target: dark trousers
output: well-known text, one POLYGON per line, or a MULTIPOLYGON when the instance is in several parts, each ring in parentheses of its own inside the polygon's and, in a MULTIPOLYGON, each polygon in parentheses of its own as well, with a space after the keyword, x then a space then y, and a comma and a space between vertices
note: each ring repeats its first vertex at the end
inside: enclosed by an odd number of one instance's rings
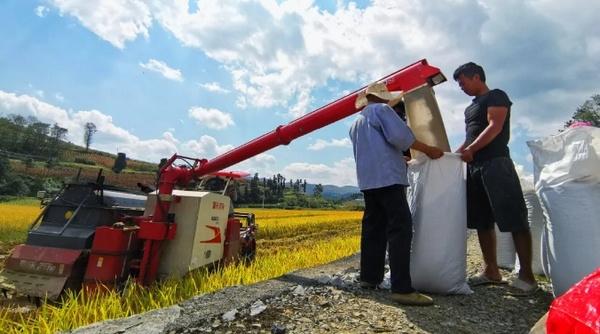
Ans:
POLYGON ((409 293, 413 291, 410 274, 410 254, 412 235, 412 218, 406 198, 405 187, 400 185, 394 185, 386 187, 364 191, 365 209, 362 222, 360 276, 361 281, 378 284, 383 280, 384 272, 386 245, 388 249, 391 275, 391 291, 397 293, 409 293))

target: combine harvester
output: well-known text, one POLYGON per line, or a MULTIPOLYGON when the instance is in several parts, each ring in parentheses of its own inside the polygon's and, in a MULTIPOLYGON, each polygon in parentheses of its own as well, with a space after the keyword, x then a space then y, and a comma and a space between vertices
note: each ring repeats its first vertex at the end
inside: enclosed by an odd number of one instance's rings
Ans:
MULTIPOLYGON (((252 259, 256 252, 254 215, 233 212, 231 200, 228 196, 227 185, 237 179, 245 177, 246 173, 226 172, 222 170, 280 145, 287 145, 293 140, 356 113, 355 102, 357 95, 364 87, 352 93, 211 160, 192 158, 174 155, 160 168, 155 191, 146 196, 106 189, 102 184, 101 178, 93 184, 67 186, 42 212, 29 231, 26 243, 15 247, 7 259, 4 271, 0 274, 0 287, 26 296, 57 299, 65 289, 96 288, 100 286, 120 287, 129 279, 133 279, 146 286, 163 277, 180 277, 197 268, 221 263, 228 264, 240 258, 252 259), (220 193, 202 190, 189 190, 190 184, 202 177, 217 177, 227 181, 220 193)), ((381 79, 391 91, 404 91, 409 124, 420 141, 449 150, 448 144, 432 87, 447 80, 440 70, 421 60, 381 79), (428 133, 432 131, 418 131, 419 126, 442 131, 443 135, 424 138, 417 133, 428 133)))

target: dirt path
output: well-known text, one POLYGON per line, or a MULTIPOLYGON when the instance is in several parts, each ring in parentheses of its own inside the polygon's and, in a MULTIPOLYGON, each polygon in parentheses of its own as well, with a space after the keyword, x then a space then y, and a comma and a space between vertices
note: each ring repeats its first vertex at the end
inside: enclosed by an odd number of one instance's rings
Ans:
MULTIPOLYGON (((350 284, 342 278, 356 276, 358 262, 356 258, 351 266, 333 276, 338 278, 325 284, 319 283, 319 277, 313 283, 297 284, 274 296, 255 300, 241 308, 230 307, 229 311, 188 324, 184 327, 172 328, 170 332, 175 333, 366 333, 526 333, 546 311, 552 299, 549 283, 541 282, 541 290, 529 297, 515 297, 506 286, 493 286, 475 287, 473 295, 445 296, 434 296, 435 307, 414 307, 400 306, 386 299, 390 291, 381 290, 375 291, 362 290, 355 284, 350 284), (262 307, 264 311, 256 315, 250 315, 251 310, 259 311, 262 307), (235 312, 233 320, 229 320, 235 312)), ((481 268, 481 257, 475 237, 471 235, 468 246, 468 274, 477 273, 481 268)))

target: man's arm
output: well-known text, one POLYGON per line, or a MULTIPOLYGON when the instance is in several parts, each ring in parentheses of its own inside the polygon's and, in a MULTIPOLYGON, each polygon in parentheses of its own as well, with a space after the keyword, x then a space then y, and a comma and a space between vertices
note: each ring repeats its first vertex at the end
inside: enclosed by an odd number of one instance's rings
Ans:
POLYGON ((427 155, 428 157, 432 159, 436 159, 440 158, 443 154, 442 150, 436 147, 428 145, 419 141, 416 138, 410 148, 413 149, 420 151, 427 155))
POLYGON ((462 153, 464 151, 466 142, 463 142, 457 149, 455 152, 456 153, 462 153))
POLYGON ((509 109, 506 107, 493 106, 488 108, 487 113, 488 125, 473 142, 462 150, 461 159, 466 162, 472 162, 474 153, 475 153, 489 144, 501 131, 509 109))

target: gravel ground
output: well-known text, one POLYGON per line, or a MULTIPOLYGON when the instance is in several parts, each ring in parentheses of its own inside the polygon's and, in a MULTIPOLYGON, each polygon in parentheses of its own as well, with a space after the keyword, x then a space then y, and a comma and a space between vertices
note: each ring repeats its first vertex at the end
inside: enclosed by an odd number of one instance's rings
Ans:
MULTIPOLYGON (((398 305, 388 299, 389 290, 364 290, 359 288, 356 279, 358 275, 357 262, 353 266, 335 274, 302 284, 295 285, 274 296, 259 299, 245 305, 214 316, 201 319, 186 327, 168 331, 170 334, 179 333, 382 333, 526 333, 547 310, 552 300, 550 284, 544 280, 540 281, 541 290, 529 296, 515 296, 507 286, 483 286, 473 288, 475 294, 449 296, 433 295, 436 304, 431 307, 419 307, 398 305)), ((470 235, 468 243, 468 274, 472 275, 480 271, 482 266, 481 256, 475 235, 470 235)), ((509 277, 511 273, 504 271, 505 277, 509 277)))

